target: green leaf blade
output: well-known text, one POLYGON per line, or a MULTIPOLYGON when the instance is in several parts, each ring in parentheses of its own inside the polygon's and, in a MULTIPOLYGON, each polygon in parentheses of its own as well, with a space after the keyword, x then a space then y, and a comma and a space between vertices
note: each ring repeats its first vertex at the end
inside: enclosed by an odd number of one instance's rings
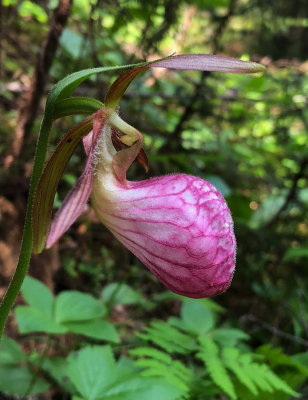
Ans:
POLYGON ((83 335, 94 339, 103 340, 115 343, 119 343, 120 339, 116 329, 112 324, 106 321, 100 320, 91 320, 89 321, 77 321, 65 322, 64 325, 69 332, 74 332, 74 333, 83 335))
POLYGON ((53 205, 56 192, 59 182, 70 159, 77 146, 85 135, 91 130, 92 124, 91 118, 88 118, 69 131, 61 140, 49 159, 39 180, 33 201, 32 223, 33 225, 33 253, 39 253, 43 250, 50 227, 53 205))
POLYGON ((62 323, 75 321, 90 320, 96 318, 101 317, 106 314, 106 310, 105 306, 92 296, 88 294, 76 291, 64 291, 59 294, 56 299, 55 306, 55 319, 58 323, 62 323))
POLYGON ((55 334, 62 334, 66 333, 66 328, 58 324, 36 309, 32 307, 24 306, 18 306, 16 309, 16 317, 20 333, 24 334, 34 332, 39 332, 55 334))
POLYGON ((30 395, 34 395, 45 392, 50 386, 46 381, 39 377, 35 377, 34 373, 30 369, 25 366, 0 366, 0 391, 11 394, 16 395, 23 396, 26 394, 30 395), (31 386, 30 384, 33 379, 33 383, 31 386))
POLYGON ((116 366, 110 346, 88 346, 69 357, 69 361, 68 374, 79 393, 87 400, 92 400, 103 397, 106 388, 114 382, 115 378, 115 368, 116 366))
POLYGON ((208 332, 213 328, 215 324, 215 320, 213 312, 202 302, 197 300, 188 299, 184 301, 181 311, 181 316, 184 322, 185 326, 192 332, 198 335, 201 335, 208 332))
POLYGON ((54 301, 54 297, 48 287, 38 280, 29 276, 27 276, 21 288, 22 294, 24 298, 30 306, 45 314, 48 318, 52 319, 54 301))
POLYGON ((55 107, 53 115, 53 120, 67 116, 74 115, 89 115, 95 112, 104 107, 104 104, 96 99, 84 97, 69 97, 71 98, 60 99, 55 102, 55 107))
POLYGON ((16 342, 12 339, 8 337, 4 336, 1 341, 0 346, 0 355, 1 353, 0 361, 0 365, 14 365, 26 360, 26 355, 18 344, 17 342, 16 342))

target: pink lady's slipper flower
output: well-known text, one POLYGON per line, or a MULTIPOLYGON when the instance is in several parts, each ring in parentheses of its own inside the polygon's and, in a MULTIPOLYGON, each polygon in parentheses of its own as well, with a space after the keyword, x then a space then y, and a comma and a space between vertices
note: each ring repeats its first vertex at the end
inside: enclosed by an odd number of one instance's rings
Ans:
MULTIPOLYGON (((89 197, 98 219, 168 288, 174 292, 188 297, 197 298, 213 296, 227 289, 230 284, 235 267, 236 244, 231 214, 222 195, 212 184, 200 178, 184 174, 174 174, 133 182, 126 179, 126 171, 136 159, 145 165, 146 161, 142 148, 143 138, 140 132, 122 120, 116 111, 116 107, 120 98, 129 84, 139 72, 148 67, 135 68, 122 75, 111 87, 106 97, 105 107, 92 116, 92 129, 83 139, 87 160, 85 168, 77 183, 68 195, 52 222, 47 241, 47 248, 51 247, 84 210, 89 197)), ((248 63, 228 58, 202 55, 186 55, 173 57, 153 63, 149 66, 179 69, 193 69, 240 73, 261 71, 262 67, 254 63, 248 63)))

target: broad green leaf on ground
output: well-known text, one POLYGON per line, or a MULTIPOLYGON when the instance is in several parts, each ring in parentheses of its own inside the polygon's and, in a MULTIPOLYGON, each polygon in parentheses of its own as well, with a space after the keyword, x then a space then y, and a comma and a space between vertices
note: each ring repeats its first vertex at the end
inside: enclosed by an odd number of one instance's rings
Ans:
POLYGON ((201 301, 193 299, 188 299, 183 302, 183 305, 181 311, 181 316, 183 321, 185 325, 190 331, 195 333, 201 335, 209 331, 213 328, 215 324, 215 320, 214 313, 201 301))
POLYGON ((115 283, 108 284, 102 291, 102 296, 103 300, 111 305, 118 304, 128 305, 132 304, 136 304, 145 300, 141 294, 136 290, 133 289, 128 285, 124 283, 115 283))
POLYGON ((68 376, 72 381, 80 395, 87 400, 158 400, 175 400, 179 398, 183 392, 179 389, 166 381, 162 378, 149 378, 141 377, 135 367, 126 363, 126 365, 120 362, 115 363, 110 346, 88 346, 77 353, 70 355, 69 360, 68 376))
POLYGON ((117 383, 114 387, 107 391, 105 395, 98 400, 168 400, 175 400, 180 399, 183 392, 176 387, 166 382, 162 379, 157 378, 153 379, 136 377, 136 372, 133 377, 132 375, 127 381, 117 385, 117 383))
POLYGON ((0 344, 0 365, 2 365, 13 364, 13 365, 25 360, 26 359, 26 355, 17 343, 17 342, 12 339, 8 337, 4 336, 1 341, 0 344))
POLYGON ((44 392, 48 389, 50 385, 46 381, 41 378, 36 376, 34 380, 34 373, 25 366, 8 366, 0 365, 0 391, 11 394, 16 395, 22 396, 29 395, 33 395, 44 392))
POLYGON ((35 363, 40 368, 51 377, 62 387, 69 392, 72 393, 74 392, 74 388, 67 376, 67 365, 68 367, 67 359, 59 357, 47 357, 42 360, 38 358, 35 363))
POLYGON ((68 331, 87 336, 95 339, 104 340, 116 343, 119 343, 120 341, 118 334, 114 326, 110 323, 102 320, 96 319, 97 320, 77 321, 73 321, 64 323, 64 325, 68 331))
POLYGON ((56 299, 55 306, 55 321, 60 323, 65 322, 75 321, 88 320, 103 316, 106 312, 105 306, 92 296, 88 294, 76 291, 64 291, 59 294, 56 299))
POLYGON ((48 287, 38 280, 29 276, 28 275, 25 279, 21 289, 22 294, 27 303, 47 316, 47 317, 52 318, 54 299, 54 297, 48 288, 48 287))
POLYGON ((213 330, 211 333, 213 339, 218 342, 223 346, 227 346, 231 347, 236 345, 238 341, 247 340, 249 339, 249 335, 242 331, 242 330, 231 328, 220 328, 213 330))
POLYGON ((16 317, 20 333, 40 332, 56 334, 62 334, 67 332, 66 328, 58 324, 51 319, 46 315, 42 313, 38 310, 32 307, 28 306, 18 306, 16 309, 16 317))
POLYGON ((116 365, 110 346, 89 346, 84 348, 77 353, 71 354, 69 358, 68 375, 71 380, 78 391, 86 400, 93 400, 103 396, 106 388, 114 382, 116 377, 116 365))

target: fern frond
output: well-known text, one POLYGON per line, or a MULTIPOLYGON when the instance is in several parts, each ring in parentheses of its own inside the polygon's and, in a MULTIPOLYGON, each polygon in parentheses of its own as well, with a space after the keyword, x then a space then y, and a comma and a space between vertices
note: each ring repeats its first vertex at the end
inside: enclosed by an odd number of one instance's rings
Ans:
POLYGON ((266 365, 262 364, 258 364, 254 362, 248 363, 244 362, 246 363, 243 363, 243 367, 247 374, 249 378, 253 380, 257 387, 264 391, 271 393, 274 391, 273 387, 271 386, 266 378, 265 369, 262 367, 266 365))
POLYGON ((162 337, 154 332, 150 330, 145 332, 137 333, 137 337, 144 340, 144 341, 148 341, 153 343, 163 349, 169 353, 172 353, 179 349, 173 345, 175 344, 168 342, 170 341, 162 337))
POLYGON ((194 339, 187 334, 182 333, 177 329, 162 321, 153 321, 149 327, 145 328, 143 332, 137 334, 138 337, 144 340, 153 342, 158 346, 170 353, 186 354, 194 350, 196 346, 194 339))
POLYGON ((164 377, 169 383, 173 384, 180 389, 186 392, 190 391, 189 390, 188 379, 182 375, 178 376, 177 366, 173 364, 166 365, 156 360, 150 359, 139 359, 134 363, 138 366, 145 369, 140 373, 146 377, 164 377))
POLYGON ((190 381, 192 378, 192 371, 188 368, 181 362, 177 360, 173 360, 173 369, 177 376, 184 381, 190 381))
POLYGON ((223 360, 226 367, 233 372, 239 381, 256 396, 260 390, 271 393, 275 391, 281 391, 292 396, 296 396, 297 394, 289 385, 276 375, 270 367, 264 363, 254 362, 254 353, 249 353, 241 354, 236 348, 225 348, 222 350, 223 360))
POLYGON ((243 367, 239 362, 240 353, 238 349, 234 348, 223 348, 222 353, 224 364, 228 369, 234 373, 237 378, 248 390, 255 395, 257 395, 258 391, 256 386, 253 381, 246 372, 247 371, 243 367))
POLYGON ((155 329, 160 331, 163 335, 167 335, 168 339, 173 342, 180 346, 187 352, 189 352, 195 350, 196 346, 195 340, 189 335, 181 332, 167 323, 162 321, 153 321, 151 325, 155 329))
POLYGON ((197 353, 197 357, 203 361, 207 368, 210 376, 214 383, 222 389, 222 391, 229 395, 233 399, 237 398, 234 388, 233 384, 230 378, 222 361, 219 356, 219 349, 215 342, 211 338, 207 337, 198 337, 201 345, 200 351, 197 353))
POLYGON ((189 390, 189 384, 192 378, 192 374, 190 370, 183 364, 179 360, 174 360, 167 354, 159 350, 153 348, 147 347, 139 347, 141 348, 134 349, 130 351, 130 354, 141 357, 147 357, 145 358, 140 358, 134 363, 139 367, 143 368, 142 375, 148 377, 160 377, 162 376, 168 381, 187 393, 189 390))
POLYGON ((156 349, 152 347, 138 347, 140 348, 131 349, 129 353, 135 356, 139 356, 152 358, 160 361, 167 364, 171 363, 172 359, 169 355, 162 351, 156 349))
POLYGON ((138 359, 134 364, 140 367, 145 369, 142 371, 142 375, 147 376, 165 376, 165 375, 167 371, 167 365, 164 364, 157 360, 155 360, 147 358, 142 358, 144 359, 138 359))
POLYGON ((265 364, 261 365, 257 364, 259 369, 264 373, 264 377, 272 388, 276 390, 281 391, 287 394, 294 396, 298 396, 299 394, 292 389, 289 385, 278 376, 265 364))

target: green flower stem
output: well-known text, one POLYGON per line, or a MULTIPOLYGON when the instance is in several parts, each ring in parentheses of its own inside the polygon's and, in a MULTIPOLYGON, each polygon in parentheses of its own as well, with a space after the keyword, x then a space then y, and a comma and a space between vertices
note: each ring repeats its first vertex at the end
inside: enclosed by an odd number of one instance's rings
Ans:
POLYGON ((39 137, 34 159, 33 170, 30 185, 23 235, 19 259, 15 272, 2 301, 0 307, 0 339, 3 333, 6 320, 18 294, 22 285, 24 279, 28 271, 32 250, 32 204, 36 186, 42 172, 47 151, 49 137, 49 133, 51 129, 52 121, 49 114, 45 114, 41 127, 39 137))

